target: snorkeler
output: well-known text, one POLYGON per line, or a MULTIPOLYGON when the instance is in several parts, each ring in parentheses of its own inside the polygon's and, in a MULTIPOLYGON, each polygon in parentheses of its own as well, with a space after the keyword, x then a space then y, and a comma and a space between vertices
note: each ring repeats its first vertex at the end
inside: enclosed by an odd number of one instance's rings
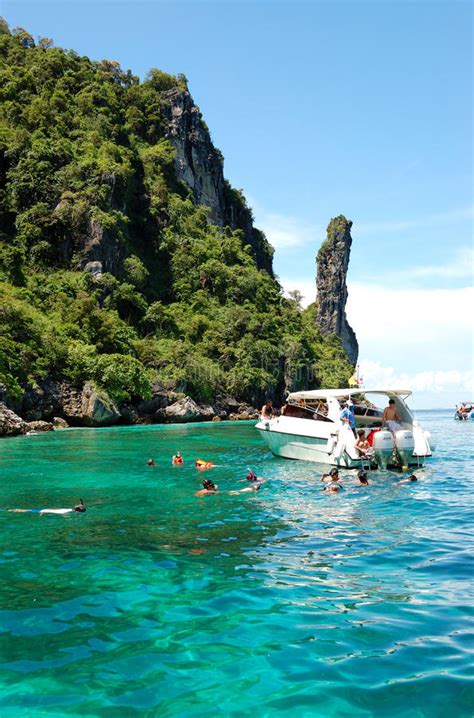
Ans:
POLYGON ((202 482, 203 488, 196 492, 195 496, 198 496, 218 493, 218 486, 213 482, 209 479, 206 479, 202 482))
POLYGON ((181 455, 179 451, 177 451, 175 455, 172 458, 172 464, 175 465, 180 465, 184 463, 183 457, 181 455))
POLYGON ((196 468, 201 469, 199 470, 207 469, 215 467, 215 464, 211 462, 206 461, 199 459, 195 459, 195 464, 196 468))
POLYGON ((242 489, 236 490, 232 490, 228 492, 231 495, 233 495, 241 493, 254 492, 260 490, 261 484, 262 482, 257 481, 253 481, 251 486, 246 487, 242 489))
POLYGON ((408 477, 401 480, 399 483, 407 483, 416 482, 418 481, 417 477, 413 474, 408 477))
POLYGON ((260 484, 265 482, 265 479, 261 477, 256 476, 254 472, 253 472, 251 468, 247 467, 248 472, 246 476, 247 481, 252 482, 258 483, 260 484))
POLYGON ((156 466, 156 464, 153 459, 148 459, 146 463, 148 467, 149 466, 154 466, 152 467, 156 466))
POLYGON ((36 513, 41 515, 46 514, 50 514, 65 515, 71 513, 77 512, 81 513, 86 511, 86 507, 81 497, 79 503, 72 508, 54 509, 37 509, 39 508, 31 509, 6 509, 7 512, 24 513, 36 513))

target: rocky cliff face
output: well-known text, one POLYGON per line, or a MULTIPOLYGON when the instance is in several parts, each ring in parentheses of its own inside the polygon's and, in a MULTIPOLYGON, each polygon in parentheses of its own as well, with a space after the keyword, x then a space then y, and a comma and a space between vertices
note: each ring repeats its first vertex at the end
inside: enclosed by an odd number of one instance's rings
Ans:
POLYGON ((346 281, 352 241, 351 232, 352 222, 341 215, 330 221, 327 230, 327 238, 317 254, 317 323, 323 336, 334 332, 340 339, 343 347, 351 363, 355 365, 358 357, 358 343, 355 333, 348 323, 345 310, 348 295, 346 281))
POLYGON ((254 227, 252 214, 240 192, 233 189, 224 178, 223 169, 223 157, 219 150, 214 147, 207 127, 203 121, 199 110, 188 91, 177 87, 163 93, 162 115, 168 126, 166 137, 176 150, 175 167, 178 179, 184 181, 191 189, 197 203, 209 207, 211 221, 218 226, 229 226, 233 229, 242 229, 244 243, 251 247, 259 268, 264 269, 273 276, 272 263, 273 250, 262 233, 254 227))
MULTIPOLYGON (((213 144, 207 127, 189 92, 178 87, 160 93, 162 126, 166 138, 176 150, 175 168, 177 179, 184 182, 192 191, 196 203, 210 208, 210 222, 220 227, 228 226, 243 232, 243 243, 250 246, 258 267, 273 275, 272 261, 273 249, 260 231, 254 227, 252 213, 240 191, 233 189, 223 176, 223 155, 213 144)), ((59 243, 62 261, 66 267, 74 257, 81 257, 77 268, 88 268, 89 262, 100 262, 100 271, 120 276, 127 251, 117 232, 112 232, 98 220, 85 215, 81 216, 73 196, 70 192, 71 196, 63 198, 53 212, 59 229, 64 222, 67 229, 59 243)), ((108 186, 108 209, 121 211, 125 218, 137 213, 138 207, 128 207, 113 172, 102 175, 102 184, 108 186)))

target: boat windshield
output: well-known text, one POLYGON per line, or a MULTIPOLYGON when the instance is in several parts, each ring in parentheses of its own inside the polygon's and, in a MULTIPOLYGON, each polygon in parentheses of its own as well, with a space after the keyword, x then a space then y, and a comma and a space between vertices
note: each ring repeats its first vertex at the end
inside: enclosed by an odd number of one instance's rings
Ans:
MULTIPOLYGON (((355 424, 357 428, 379 428, 382 424, 384 409, 388 404, 389 399, 394 398, 396 410, 402 422, 412 422, 411 412, 400 396, 387 393, 386 392, 372 392, 351 394, 350 398, 354 405, 355 424)), ((341 408, 349 397, 339 397, 328 396, 327 400, 312 397, 292 399, 291 395, 288 399, 285 417, 313 419, 320 421, 335 421, 339 420, 341 408)))
POLYGON ((293 418, 315 419, 323 421, 331 421, 328 417, 328 408, 326 403, 322 401, 308 402, 301 400, 293 402, 294 401, 289 400, 285 412, 285 416, 293 418))

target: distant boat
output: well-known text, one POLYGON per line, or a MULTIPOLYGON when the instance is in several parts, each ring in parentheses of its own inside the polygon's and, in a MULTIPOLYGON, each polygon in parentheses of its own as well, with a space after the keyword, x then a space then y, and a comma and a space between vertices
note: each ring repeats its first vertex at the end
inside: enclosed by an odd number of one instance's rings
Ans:
POLYGON ((349 399, 353 401, 356 430, 363 428, 373 451, 370 463, 379 468, 421 466, 426 458, 431 456, 434 446, 431 436, 413 416, 404 400, 413 393, 409 390, 393 389, 369 389, 353 388, 294 392, 289 395, 283 415, 269 419, 262 416, 256 427, 273 453, 278 456, 358 469, 362 463, 368 464, 368 459, 362 459, 356 449, 354 432, 340 418, 343 404, 349 399), (390 398, 394 400, 396 410, 401 419, 400 428, 390 431, 382 426, 383 411, 372 402, 381 395, 386 404, 390 398))
POLYGON ((463 421, 465 420, 474 419, 474 402, 461 402, 460 406, 456 405, 455 410, 454 419, 463 421))

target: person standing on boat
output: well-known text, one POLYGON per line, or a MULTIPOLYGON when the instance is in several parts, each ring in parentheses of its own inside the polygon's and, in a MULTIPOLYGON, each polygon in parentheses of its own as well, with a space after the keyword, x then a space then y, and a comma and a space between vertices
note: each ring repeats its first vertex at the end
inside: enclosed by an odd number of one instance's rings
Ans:
POLYGON ((267 399, 261 410, 261 415, 263 419, 272 419, 274 416, 274 411, 273 406, 271 400, 267 399))
POLYGON ((393 433, 403 428, 402 424, 402 420, 397 411, 395 404, 395 401, 392 397, 388 403, 388 405, 384 410, 382 421, 382 428, 386 425, 388 430, 393 433))
POLYGON ((355 435, 355 411, 353 403, 349 399, 344 405, 344 407, 340 414, 340 418, 343 423, 351 428, 355 435))

